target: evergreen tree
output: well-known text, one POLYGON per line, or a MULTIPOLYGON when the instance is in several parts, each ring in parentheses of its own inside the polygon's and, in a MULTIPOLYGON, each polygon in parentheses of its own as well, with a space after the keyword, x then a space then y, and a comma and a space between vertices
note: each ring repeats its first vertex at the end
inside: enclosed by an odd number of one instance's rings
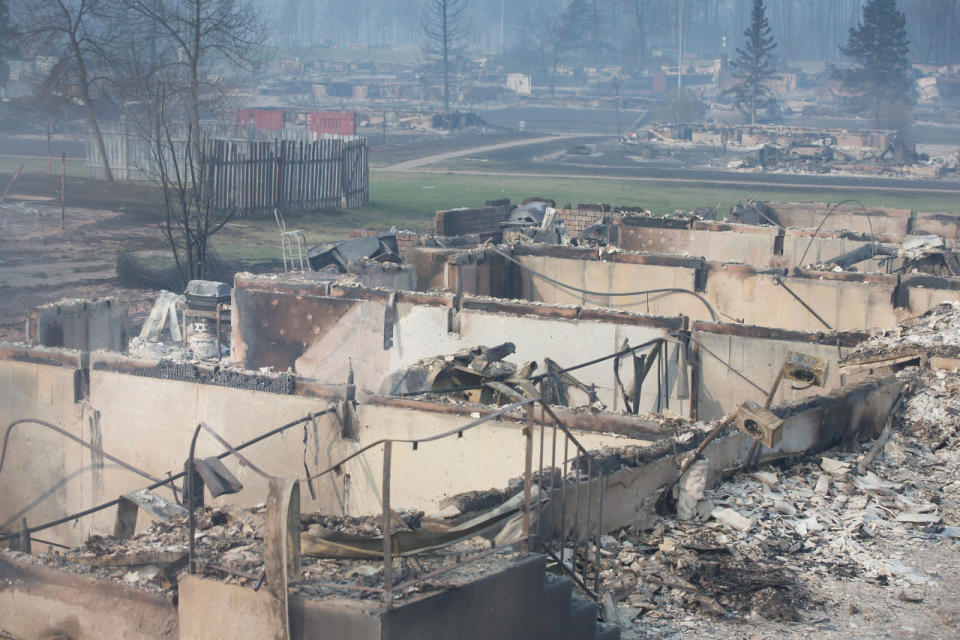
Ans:
POLYGON ((9 78, 9 67, 7 63, 8 59, 16 55, 16 39, 18 35, 11 23, 9 13, 8 0, 0 0, 0 88, 5 86, 9 78))
POLYGON ((766 15, 766 9, 763 0, 754 0, 751 15, 751 24, 744 34, 746 41, 743 49, 737 48, 737 59, 730 64, 734 70, 733 74, 740 82, 730 90, 734 93, 736 106, 750 117, 751 125, 756 123, 758 109, 774 102, 769 90, 764 84, 774 73, 772 53, 776 47, 766 15))
POLYGON ((860 107, 869 109, 874 118, 879 117, 883 109, 907 106, 912 102, 910 68, 907 58, 909 43, 907 39, 904 14, 897 10, 896 0, 868 0, 863 9, 863 21, 850 31, 849 41, 840 50, 843 55, 853 59, 856 64, 853 68, 840 72, 846 90, 856 93, 860 98, 860 107))

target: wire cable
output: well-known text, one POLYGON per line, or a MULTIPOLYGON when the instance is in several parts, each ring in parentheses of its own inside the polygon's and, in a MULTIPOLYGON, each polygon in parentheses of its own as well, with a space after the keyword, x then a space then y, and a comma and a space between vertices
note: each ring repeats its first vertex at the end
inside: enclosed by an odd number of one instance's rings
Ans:
POLYGON ((524 264, 496 247, 489 247, 492 251, 535 276, 562 288, 586 295, 600 297, 617 297, 636 296, 663 293, 678 293, 692 295, 702 302, 709 312, 713 321, 718 322, 718 315, 710 304, 703 296, 689 289, 677 288, 665 288, 624 292, 603 292, 584 289, 557 280, 539 272, 524 264))
POLYGON ((805 257, 824 224, 835 211, 841 206, 848 203, 854 203, 860 206, 864 211, 866 215, 871 234, 872 247, 876 247, 876 236, 872 224, 872 219, 869 211, 863 203, 855 199, 848 199, 835 204, 827 213, 816 229, 799 261, 795 266, 799 267, 803 264, 805 257))
MULTIPOLYGON (((28 529, 30 533, 47 529, 73 521, 119 504, 121 498, 117 498, 101 504, 28 529)), ((334 412, 335 408, 329 408, 319 412, 315 412, 266 432, 252 439, 237 446, 234 450, 241 450, 280 433, 288 429, 316 418, 334 412)), ((186 471, 181 471, 146 487, 145 491, 150 491, 175 481, 185 476, 186 471)), ((0 534, 0 541, 16 538, 20 533, 12 533, 0 534)), ((233 454, 229 450, 215 456, 219 459, 223 459, 233 454)))
POLYGON ((86 441, 57 426, 43 420, 32 418, 25 418, 10 423, 6 429, 0 454, 0 474, 3 469, 10 435, 14 427, 23 424, 36 424, 48 428, 78 444, 79 444, 113 462, 125 469, 143 477, 153 482, 162 482, 160 479, 127 463, 86 441))

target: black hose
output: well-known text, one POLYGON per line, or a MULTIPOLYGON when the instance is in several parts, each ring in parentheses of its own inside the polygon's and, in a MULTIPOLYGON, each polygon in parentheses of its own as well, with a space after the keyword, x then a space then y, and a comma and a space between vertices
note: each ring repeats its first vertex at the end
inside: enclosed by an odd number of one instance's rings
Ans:
POLYGON ((615 297, 636 296, 661 293, 680 293, 694 296, 703 303, 711 315, 713 322, 719 322, 716 312, 705 298, 692 290, 680 288, 665 288, 624 292, 601 292, 584 289, 559 281, 537 271, 517 260, 508 254, 495 247, 490 247, 492 251, 523 269, 540 278, 555 285, 581 294, 600 297, 615 297))
POLYGON ((806 256, 815 239, 828 218, 841 206, 848 203, 853 203, 857 204, 863 209, 866 214, 871 234, 872 246, 876 247, 876 236, 872 224, 872 220, 869 211, 863 203, 855 199, 848 199, 835 204, 827 213, 816 229, 809 243, 796 266, 801 267, 806 256))

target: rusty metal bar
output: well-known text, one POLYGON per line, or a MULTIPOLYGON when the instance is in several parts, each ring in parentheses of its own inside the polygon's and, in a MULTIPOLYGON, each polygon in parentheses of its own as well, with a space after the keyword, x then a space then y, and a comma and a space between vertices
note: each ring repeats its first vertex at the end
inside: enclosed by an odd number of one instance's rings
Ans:
MULTIPOLYGON (((31 532, 36 532, 73 521, 119 504, 122 498, 116 498, 109 501, 49 522, 31 528, 31 532)), ((333 407, 318 412, 314 412, 305 417, 298 419, 266 432, 237 446, 235 450, 241 450, 260 442, 311 419, 334 412, 333 407)), ((171 483, 185 476, 186 470, 170 475, 165 479, 157 481, 145 488, 149 491, 171 483)), ((20 535, 15 533, 0 535, 0 541, 7 540, 20 535)), ((229 450, 217 455, 217 459, 223 459, 233 454, 229 450)), ((39 422, 32 419, 26 419, 16 422, 39 422)))
MULTIPOLYGON (((594 598, 598 597, 589 587, 589 586, 582 582, 579 576, 578 576, 575 571, 568 574, 571 578, 578 586, 582 588, 585 593, 594 598)), ((545 554, 560 566, 563 567, 563 563, 562 558, 551 551, 552 550, 547 549, 545 554)))
POLYGON ((245 466, 264 478, 270 478, 271 476, 263 471, 243 455, 227 441, 208 425, 204 422, 200 422, 197 429, 202 428, 209 433, 245 466))
POLYGON ((35 424, 45 427, 98 454, 127 470, 151 481, 163 484, 164 482, 150 474, 118 458, 65 430, 58 426, 43 420, 32 418, 25 418, 13 422, 8 425, 5 432, 2 449, 0 453, 0 472, 3 469, 9 438, 13 428, 21 424, 35 424))
POLYGON ((194 504, 196 502, 194 481, 196 473, 195 464, 195 447, 201 429, 202 423, 197 425, 192 436, 186 468, 186 476, 187 493, 186 498, 188 509, 188 573, 195 574, 197 570, 195 556, 195 535, 196 525, 194 504))
MULTIPOLYGON (((552 438, 551 471, 550 496, 556 491, 556 478, 558 470, 556 466, 557 434, 557 428, 555 424, 552 427, 552 438)), ((551 529, 548 538, 551 542, 555 536, 555 523, 551 523, 551 529)), ((544 422, 544 412, 541 407, 541 421, 544 422)), ((555 514, 555 509, 551 508, 551 512, 555 514)), ((563 482, 563 478, 561 476, 561 482, 563 482)))
MULTIPOLYGON (((473 429, 487 422, 492 421, 516 409, 527 406, 539 401, 539 398, 529 398, 519 402, 507 405, 468 424, 440 434, 418 439, 390 439, 389 441, 395 443, 420 445, 418 444, 439 440, 454 435, 459 435, 466 431, 473 429)), ((307 477, 306 480, 311 480, 340 469, 343 464, 388 441, 387 439, 381 439, 365 446, 326 469, 320 472, 307 477)))
POLYGON ((384 605, 387 610, 391 610, 393 606, 392 578, 393 570, 391 525, 392 521, 390 501, 390 480, 392 457, 392 442, 388 440, 384 443, 383 460, 382 495, 382 516, 383 538, 384 572, 384 605))
POLYGON ((590 525, 591 519, 592 475, 593 463, 592 456, 587 459, 587 491, 586 514, 586 519, 584 533, 584 548, 583 577, 583 582, 587 583, 587 566, 589 559, 589 542, 591 535, 591 529, 590 525))
POLYGON ((594 592, 599 594, 600 568, 600 554, 603 532, 603 522, 602 518, 603 510, 604 495, 605 475, 602 469, 598 469, 599 494, 596 541, 595 572, 594 592))
POLYGON ((578 547, 579 523, 581 496, 581 475, 578 466, 574 463, 574 471, 576 475, 575 505, 573 519, 573 524, 571 564, 571 573, 576 574, 576 556, 578 547))
POLYGON ((28 554, 32 553, 30 531, 25 516, 21 521, 20 538, 20 546, 19 550, 24 553, 28 554))
MULTIPOLYGON (((542 516, 544 489, 544 469, 543 464, 545 441, 545 427, 543 419, 543 412, 541 408, 539 455, 538 493, 537 508, 537 543, 542 545, 542 516)), ((535 414, 535 406, 530 406, 531 414, 535 414)))
POLYGON ((526 425, 523 430, 523 434, 525 439, 525 456, 523 498, 523 517, 522 524, 526 550, 530 551, 529 535, 530 529, 531 475, 532 477, 532 436, 534 419, 532 406, 526 406, 526 425))
POLYGON ((764 405, 764 409, 769 409, 772 404, 776 393, 782 381, 784 373, 784 367, 787 365, 783 364, 779 369, 777 375, 771 388, 767 395, 764 405))
POLYGON ((774 277, 774 281, 781 286, 794 298, 809 312, 829 330, 834 331, 833 327, 829 324, 811 307, 797 294, 784 283, 781 277, 777 276, 774 277))
POLYGON ((567 485, 568 457, 569 438, 565 435, 564 440, 563 465, 561 480, 561 519, 559 533, 559 545, 561 556, 566 539, 566 495, 567 485))

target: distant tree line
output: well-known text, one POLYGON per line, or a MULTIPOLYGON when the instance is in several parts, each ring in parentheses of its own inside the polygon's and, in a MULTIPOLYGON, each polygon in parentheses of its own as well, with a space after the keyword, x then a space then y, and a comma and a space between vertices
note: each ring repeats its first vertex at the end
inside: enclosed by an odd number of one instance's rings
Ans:
MULTIPOLYGON (((277 27, 277 39, 282 46, 351 45, 393 46, 419 46, 422 38, 420 20, 425 0, 257 0, 277 27)), ((655 51, 677 46, 677 0, 591 0, 587 1, 602 47, 604 62, 632 68, 645 65, 655 51)), ((780 58, 792 60, 839 60, 839 49, 861 17, 862 0, 768 0, 767 13, 780 58)), ((469 41, 472 51, 490 53, 518 48, 531 39, 530 23, 557 20, 570 5, 570 0, 471 0, 467 16, 472 26, 469 41), (504 8, 504 38, 500 41, 500 6, 504 8)), ((960 49, 955 42, 960 31, 960 3, 955 0, 900 0, 898 9, 908 16, 907 37, 911 41, 914 61, 960 64, 960 49)), ((725 51, 733 56, 732 46, 722 47, 724 35, 732 42, 749 22, 752 4, 741 0, 687 0, 684 11, 685 49, 695 56, 718 57, 725 51)))

